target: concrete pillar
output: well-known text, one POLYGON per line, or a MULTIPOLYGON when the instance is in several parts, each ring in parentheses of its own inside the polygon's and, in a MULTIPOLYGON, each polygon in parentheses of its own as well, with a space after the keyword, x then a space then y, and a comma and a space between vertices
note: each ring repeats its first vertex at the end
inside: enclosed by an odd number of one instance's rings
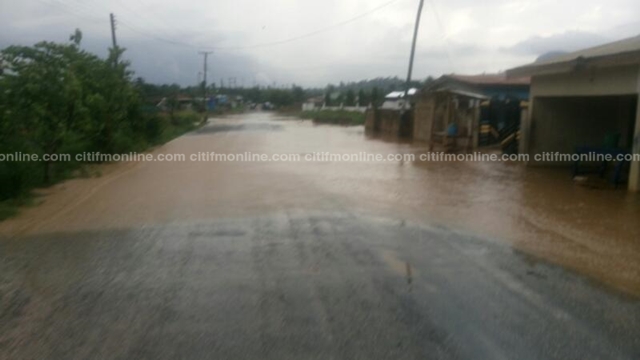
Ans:
POLYGON ((520 135, 519 140, 519 148, 518 150, 520 154, 528 153, 528 143, 527 143, 529 132, 529 125, 532 103, 528 102, 526 106, 521 106, 520 117, 520 127, 519 131, 520 135))
MULTIPOLYGON (((640 191, 640 161, 632 161, 630 170, 628 186, 630 191, 636 192, 640 191)), ((640 94, 638 100, 636 107, 636 118, 634 134, 632 148, 632 154, 636 157, 640 156, 640 94)), ((640 86, 640 74, 639 76, 639 88, 640 86)))

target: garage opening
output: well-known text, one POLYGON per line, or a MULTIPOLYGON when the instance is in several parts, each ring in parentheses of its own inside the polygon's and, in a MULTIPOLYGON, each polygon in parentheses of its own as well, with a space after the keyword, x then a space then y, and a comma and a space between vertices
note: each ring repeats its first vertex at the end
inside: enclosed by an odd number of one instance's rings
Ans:
MULTIPOLYGON (((569 97, 537 97, 533 99, 532 118, 529 141, 529 152, 532 162, 537 163, 533 155, 558 152, 564 154, 573 154, 584 148, 606 151, 613 149, 622 152, 631 152, 633 143, 637 103, 637 95, 625 95, 623 96, 591 96, 569 97)), ((626 167, 621 177, 625 181, 628 176, 626 167)), ((548 164, 553 163, 543 159, 542 163, 548 164)))
POLYGON ((529 149, 531 154, 546 152, 574 153, 577 147, 587 146, 598 147, 618 147, 630 151, 633 141, 637 101, 637 95, 627 96, 600 96, 578 97, 536 97, 533 104, 531 136, 529 149))

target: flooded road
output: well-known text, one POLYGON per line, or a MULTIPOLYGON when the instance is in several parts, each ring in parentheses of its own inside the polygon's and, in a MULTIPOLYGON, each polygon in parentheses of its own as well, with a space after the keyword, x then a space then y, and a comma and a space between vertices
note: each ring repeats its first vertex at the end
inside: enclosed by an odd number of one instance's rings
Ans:
MULTIPOLYGON (((595 190, 573 185, 567 170, 529 169, 517 164, 409 162, 199 162, 116 163, 102 168, 100 177, 72 180, 43 191, 40 205, 23 210, 19 216, 0 224, 0 358, 293 358, 425 358, 638 358, 640 354, 640 197, 621 191, 595 190)), ((154 154, 243 153, 287 154, 334 153, 422 153, 427 147, 365 138, 362 128, 319 126, 262 112, 211 120, 207 126, 156 149, 154 154)))

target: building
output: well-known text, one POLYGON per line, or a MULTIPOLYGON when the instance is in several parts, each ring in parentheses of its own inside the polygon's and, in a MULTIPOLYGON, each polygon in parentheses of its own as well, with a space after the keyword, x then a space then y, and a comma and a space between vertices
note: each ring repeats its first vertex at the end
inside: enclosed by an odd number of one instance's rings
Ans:
POLYGON ((417 97, 415 103, 415 114, 413 135, 416 140, 429 142, 431 148, 437 145, 442 145, 448 150, 454 151, 461 148, 469 150, 481 146, 500 143, 503 149, 512 149, 517 138, 520 122, 522 101, 529 98, 529 77, 508 79, 505 73, 499 74, 465 75, 445 75, 426 85, 417 97))
POLYGON ((448 89, 469 92, 483 95, 489 98, 500 100, 511 99, 528 100, 529 96, 530 78, 526 76, 518 77, 507 77, 507 73, 500 73, 496 74, 462 75, 454 74, 444 75, 427 85, 426 90, 441 90, 448 89))
MULTIPOLYGON (((512 69, 506 73, 511 78, 531 76, 531 84, 528 116, 523 122, 520 146, 520 152, 529 154, 530 164, 550 164, 558 161, 540 156, 545 153, 577 154, 587 150, 598 153, 619 153, 640 154, 640 114, 638 110, 638 99, 640 91, 640 36, 562 55, 512 69)), ((636 161, 630 163, 627 177, 629 190, 640 191, 640 164, 636 161)))
MULTIPOLYGON (((386 95, 383 103, 380 108, 383 109, 396 110, 400 110, 404 109, 405 105, 409 108, 409 104, 405 103, 406 99, 405 100, 405 91, 394 91, 386 95)), ((406 92, 406 94, 409 100, 416 95, 418 89, 412 88, 406 92)))
POLYGON ((321 109, 324 105, 324 97, 322 96, 315 96, 317 97, 312 97, 307 99, 302 105, 302 111, 311 111, 321 109))

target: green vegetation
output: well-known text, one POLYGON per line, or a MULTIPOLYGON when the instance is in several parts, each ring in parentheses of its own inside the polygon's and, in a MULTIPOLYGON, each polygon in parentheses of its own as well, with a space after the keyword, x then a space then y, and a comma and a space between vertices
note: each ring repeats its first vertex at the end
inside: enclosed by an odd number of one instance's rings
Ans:
POLYGON ((11 200, 7 200, 0 202, 0 221, 13 216, 16 215, 18 207, 22 205, 22 202, 14 199, 9 199, 11 200))
MULTIPOLYGON (((82 35, 77 29, 68 43, 41 42, 31 46, 10 46, 0 51, 0 154, 34 154, 40 157, 45 154, 70 154, 72 159, 82 152, 121 153, 144 150, 150 146, 162 143, 193 128, 200 118, 195 112, 182 112, 160 113, 155 107, 143 106, 140 84, 131 80, 132 73, 127 62, 119 60, 124 50, 119 48, 111 49, 108 59, 102 59, 79 48, 82 35)), ((12 215, 33 188, 50 184, 70 176, 83 164, 72 162, 34 161, 15 161, 0 161, 0 218, 12 215)))
POLYGON ((262 88, 256 87, 245 89, 238 88, 234 89, 225 89, 221 90, 226 94, 233 95, 241 95, 247 101, 257 103, 269 102, 278 108, 291 106, 295 104, 300 104, 306 100, 306 93, 301 87, 293 85, 291 88, 280 89, 272 88, 262 88))
POLYGON ((147 145, 158 145, 163 144, 196 128, 201 121, 202 115, 193 111, 180 111, 173 114, 168 114, 160 113, 150 118, 150 123, 153 127, 158 126, 158 129, 147 134, 151 136, 150 141, 147 145))
POLYGON ((365 114, 358 112, 353 112, 342 110, 321 110, 317 111, 303 111, 298 116, 305 119, 312 119, 314 123, 341 125, 351 126, 364 125, 365 121, 365 114))

